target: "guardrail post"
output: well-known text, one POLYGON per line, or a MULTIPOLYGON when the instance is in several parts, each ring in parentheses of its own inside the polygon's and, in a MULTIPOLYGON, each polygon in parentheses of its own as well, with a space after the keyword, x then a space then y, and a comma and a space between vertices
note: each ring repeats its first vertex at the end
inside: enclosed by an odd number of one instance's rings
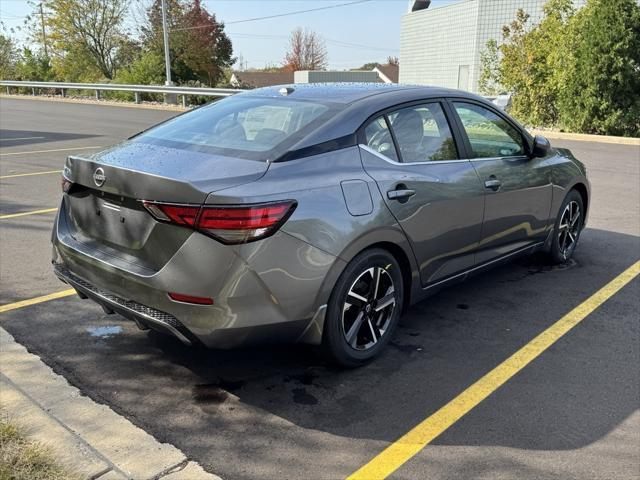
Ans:
POLYGON ((66 97, 66 91, 63 87, 63 89, 61 89, 61 95, 63 98, 66 97))
POLYGON ((185 109, 187 106, 187 95, 182 95, 182 105, 185 109))
POLYGON ((101 94, 100 90, 95 90, 95 94, 96 100, 100 100, 101 96, 101 94))
POLYGON ((32 95, 35 96, 36 96, 36 91, 35 87, 32 87, 32 95))
POLYGON ((134 92, 135 99, 135 103, 138 104, 140 104, 140 93, 138 92, 134 92))
POLYGON ((6 94, 9 95, 10 93, 10 87, 8 86, 6 86, 6 94))

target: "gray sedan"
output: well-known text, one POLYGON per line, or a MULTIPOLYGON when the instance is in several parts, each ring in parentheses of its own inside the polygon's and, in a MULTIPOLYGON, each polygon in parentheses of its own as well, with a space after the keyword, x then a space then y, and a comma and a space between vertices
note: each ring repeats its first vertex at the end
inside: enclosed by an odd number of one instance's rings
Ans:
POLYGON ((544 250, 553 262, 566 262, 573 255, 589 209, 589 185, 584 167, 568 150, 552 148, 544 137, 532 137, 522 126, 485 99, 463 92, 439 88, 366 84, 324 84, 264 88, 232 96, 171 119, 106 150, 87 157, 69 156, 62 174, 63 198, 53 231, 53 264, 59 278, 101 305, 107 313, 118 313, 136 322, 140 328, 166 332, 186 343, 225 348, 254 342, 285 341, 320 345, 330 360, 348 367, 359 366, 376 356, 390 340, 404 309, 441 288, 518 255, 544 250))

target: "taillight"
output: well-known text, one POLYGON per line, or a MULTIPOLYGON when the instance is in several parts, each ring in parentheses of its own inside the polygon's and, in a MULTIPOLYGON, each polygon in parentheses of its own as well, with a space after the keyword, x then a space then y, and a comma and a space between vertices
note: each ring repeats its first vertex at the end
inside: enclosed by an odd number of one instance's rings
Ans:
POLYGON ((200 305, 213 305, 213 299, 206 297, 200 297, 189 295, 181 294, 173 292, 169 292, 168 294, 171 299, 178 302, 195 304, 200 305))
POLYGON ((226 244, 246 243, 271 236, 282 225, 295 209, 297 203, 292 200, 246 205, 185 205, 169 204, 145 201, 143 203, 146 209, 158 220, 192 228, 213 237, 226 244))
POLYGON ((71 181, 63 175, 61 177, 61 185, 63 193, 68 193, 72 186, 73 186, 73 182, 71 181))

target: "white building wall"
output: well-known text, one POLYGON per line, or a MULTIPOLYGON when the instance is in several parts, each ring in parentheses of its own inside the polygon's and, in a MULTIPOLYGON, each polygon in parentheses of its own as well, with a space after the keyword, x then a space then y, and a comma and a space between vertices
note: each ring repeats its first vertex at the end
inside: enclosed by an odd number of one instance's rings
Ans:
MULTIPOLYGON (((462 89, 476 92, 481 69, 480 54, 489 39, 502 40, 502 26, 513 22, 517 11, 520 7, 531 16, 530 22, 534 24, 540 21, 546 0, 466 0, 459 3, 407 13, 402 18, 401 29, 400 62, 399 78, 401 83, 432 85, 462 89)), ((577 0, 578 5, 585 2, 577 0)))
POLYGON ((402 17, 401 30, 399 83, 435 85, 453 88, 458 88, 459 65, 472 65, 474 57, 478 8, 478 0, 468 0, 460 3, 408 13, 402 17))

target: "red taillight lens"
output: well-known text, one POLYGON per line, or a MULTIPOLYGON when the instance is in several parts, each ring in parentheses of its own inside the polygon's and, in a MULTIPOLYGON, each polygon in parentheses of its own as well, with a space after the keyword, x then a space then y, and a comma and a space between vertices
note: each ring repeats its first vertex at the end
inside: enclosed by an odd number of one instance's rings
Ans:
POLYGON ((177 293, 173 292, 169 292, 168 294, 171 299, 179 302, 196 304, 201 305, 210 305, 214 304, 213 299, 206 297, 200 297, 182 294, 177 293))
POLYGON ((63 193, 68 193, 72 186, 73 186, 73 182, 68 179, 63 175, 61 177, 61 185, 63 193))
POLYGON ((146 201, 142 203, 152 215, 158 219, 167 222, 169 222, 184 226, 195 227, 196 219, 201 207, 199 206, 167 204, 148 202, 146 201))
POLYGON ((144 205, 151 214, 157 219, 163 221, 194 228, 223 242, 229 244, 244 243, 267 237, 275 232, 280 225, 289 217, 295 208, 297 202, 290 200, 285 201, 248 205, 231 205, 199 206, 166 204, 144 201, 144 205))

